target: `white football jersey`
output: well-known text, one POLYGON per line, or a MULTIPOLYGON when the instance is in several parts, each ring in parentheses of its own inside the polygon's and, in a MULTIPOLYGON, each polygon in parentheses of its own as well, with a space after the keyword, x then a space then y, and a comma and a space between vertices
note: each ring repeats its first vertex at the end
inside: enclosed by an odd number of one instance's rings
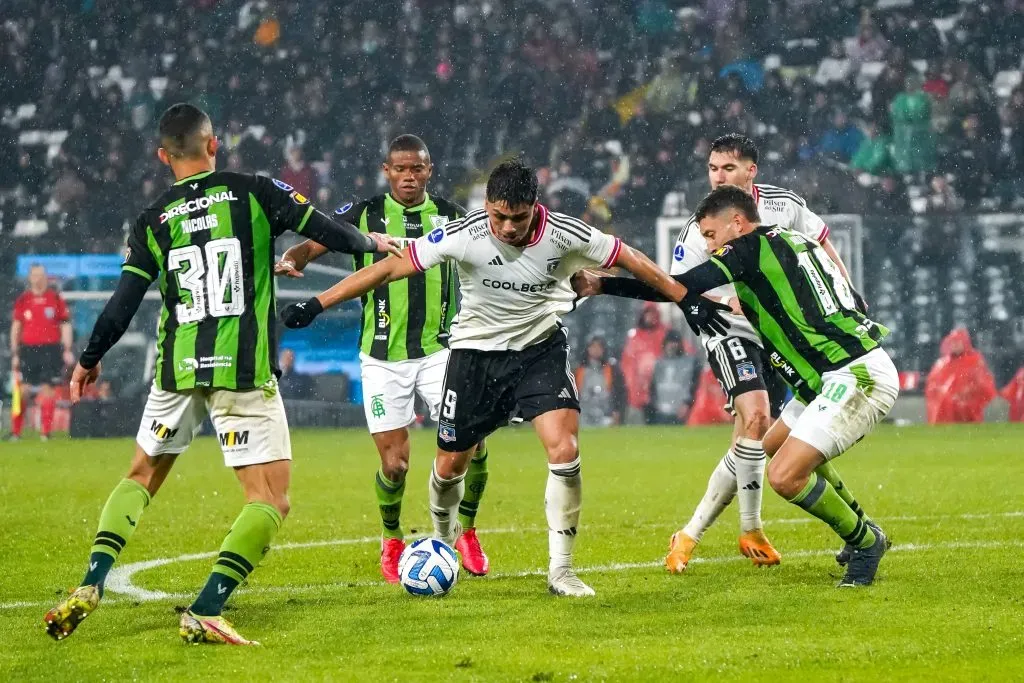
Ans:
MULTIPOLYGON (((807 208, 804 200, 791 191, 768 185, 754 184, 752 193, 756 201, 762 225, 775 225, 804 235, 821 243, 828 237, 829 229, 822 219, 807 208)), ((708 261, 707 243, 701 234, 696 221, 692 215, 678 237, 674 248, 670 274, 675 275, 682 274, 708 261)), ((743 315, 726 314, 730 326, 725 336, 701 334, 702 344, 709 353, 721 342, 728 337, 740 337, 754 342, 761 346, 760 338, 743 315)), ((736 297, 735 288, 731 283, 706 292, 710 297, 736 297)))
POLYGON ((449 347, 453 349, 496 350, 521 350, 546 338, 558 327, 561 315, 572 310, 576 296, 570 284, 570 276, 584 268, 597 266, 608 268, 615 264, 622 247, 621 241, 567 215, 549 211, 544 205, 538 205, 539 225, 530 243, 523 247, 512 246, 498 240, 492 233, 488 216, 484 210, 471 211, 464 217, 417 239, 409 246, 410 256, 417 270, 424 271, 444 261, 457 262, 461 295, 461 308, 452 325, 449 347))

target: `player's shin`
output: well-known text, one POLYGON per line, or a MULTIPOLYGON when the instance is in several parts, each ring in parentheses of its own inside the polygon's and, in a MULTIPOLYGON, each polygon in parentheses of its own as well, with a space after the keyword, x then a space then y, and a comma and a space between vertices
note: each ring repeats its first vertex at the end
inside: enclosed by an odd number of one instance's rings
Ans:
POLYGON ((280 528, 283 518, 277 508, 267 503, 254 502, 245 505, 221 545, 219 554, 206 584, 190 608, 192 614, 204 616, 219 616, 227 600, 233 591, 259 564, 268 550, 272 540, 280 528))
POLYGON ((486 444, 483 444, 471 460, 466 475, 464 493, 458 509, 458 519, 464 529, 474 528, 476 515, 488 480, 488 452, 486 444))
POLYGON ((119 554, 125 547, 151 498, 146 488, 134 480, 125 478, 117 485, 108 498, 101 513, 100 521, 91 551, 88 570, 82 581, 82 585, 98 585, 101 596, 106 578, 119 554))
POLYGON ((465 473, 457 475, 450 479, 443 479, 437 474, 436 462, 432 469, 429 484, 429 508, 436 537, 454 547, 460 529, 456 518, 459 504, 464 495, 465 473))
POLYGON ((806 486, 794 497, 790 501, 827 524, 846 542, 858 548, 867 548, 875 543, 875 536, 872 530, 856 513, 826 480, 812 471, 806 486))
POLYGON ((375 490, 382 523, 382 533, 385 538, 404 538, 400 523, 401 510, 405 487, 405 479, 397 483, 392 481, 384 474, 383 470, 378 470, 375 479, 375 490))
POLYGON ((836 492, 866 524, 870 519, 854 497, 851 491, 847 488, 835 466, 829 461, 827 461, 816 468, 815 472, 826 480, 836 492))
POLYGON ((688 536, 695 541, 699 541, 705 532, 714 522, 721 513, 731 502, 737 491, 736 466, 733 452, 731 448, 718 463, 709 480, 706 492, 683 531, 688 536))
POLYGON ((736 482, 741 531, 745 532, 762 528, 761 514, 763 483, 766 459, 762 441, 739 436, 733 449, 736 482))
POLYGON ((549 464, 549 474, 545 494, 545 509, 549 533, 549 575, 554 574, 557 570, 571 567, 573 550, 579 521, 582 499, 581 459, 578 455, 572 462, 560 464, 549 464))

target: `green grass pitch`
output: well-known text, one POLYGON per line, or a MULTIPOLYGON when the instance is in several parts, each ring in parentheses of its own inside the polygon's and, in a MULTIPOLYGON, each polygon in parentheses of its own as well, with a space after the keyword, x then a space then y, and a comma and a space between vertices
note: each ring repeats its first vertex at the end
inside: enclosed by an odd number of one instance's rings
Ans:
MULTIPOLYGON (((598 596, 590 600, 555 599, 545 592, 546 536, 542 503, 546 469, 540 446, 529 429, 503 430, 491 440, 490 481, 477 524, 494 573, 485 580, 464 575, 445 599, 417 599, 381 582, 378 571, 378 521, 372 485, 377 460, 369 437, 361 431, 299 432, 293 435, 295 460, 291 515, 263 565, 234 596, 228 614, 243 635, 263 641, 262 649, 186 646, 178 640, 175 605, 187 605, 210 569, 210 557, 244 501, 212 438, 197 440, 147 511, 118 565, 131 570, 129 595, 108 590, 104 604, 64 643, 46 637, 40 618, 63 590, 80 580, 102 503, 125 469, 133 450, 130 440, 9 444, 0 446, 0 680, 369 680, 468 681, 677 680, 1004 680, 1024 678, 1024 429, 1010 425, 940 427, 882 428, 837 462, 850 488, 896 543, 870 589, 835 589, 837 539, 826 527, 765 490, 766 531, 784 556, 782 566, 757 570, 738 554, 735 505, 708 534, 686 576, 667 576, 661 564, 670 534, 688 518, 729 438, 723 429, 620 429, 582 433, 584 507, 576 561, 598 596)), ((403 520, 407 533, 429 528, 425 491, 433 435, 417 432, 403 520)))

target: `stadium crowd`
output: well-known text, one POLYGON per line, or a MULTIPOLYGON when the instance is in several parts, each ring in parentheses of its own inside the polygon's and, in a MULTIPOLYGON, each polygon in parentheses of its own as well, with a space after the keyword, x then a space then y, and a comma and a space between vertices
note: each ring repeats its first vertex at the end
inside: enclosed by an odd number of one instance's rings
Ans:
MULTIPOLYGON (((8 0, 0 18, 0 236, 17 239, 14 252, 111 252, 123 243, 125 221, 161 192, 168 178, 152 151, 152 130, 162 108, 173 101, 195 101, 211 114, 222 142, 221 167, 275 174, 326 208, 383 190, 379 166, 387 141, 399 132, 415 132, 427 141, 437 164, 430 191, 468 201, 470 189, 497 159, 517 152, 539 168, 548 205, 619 233, 645 233, 670 203, 688 207, 705 192, 709 141, 724 131, 744 132, 758 141, 770 180, 802 193, 818 213, 932 214, 1024 208, 1024 88, 1021 84, 1023 0, 863 0, 755 2, 751 0, 532 0, 349 2, 337 5, 306 0, 150 0, 146 2, 8 0)), ((645 390, 623 391, 615 379, 617 408, 601 419, 617 421, 638 410, 659 421, 645 390)), ((672 372, 688 389, 662 387, 688 404, 699 391, 699 373, 681 367, 672 372)), ((622 358, 623 386, 631 387, 629 349, 622 358)), ((666 336, 648 344, 661 356, 666 336)))

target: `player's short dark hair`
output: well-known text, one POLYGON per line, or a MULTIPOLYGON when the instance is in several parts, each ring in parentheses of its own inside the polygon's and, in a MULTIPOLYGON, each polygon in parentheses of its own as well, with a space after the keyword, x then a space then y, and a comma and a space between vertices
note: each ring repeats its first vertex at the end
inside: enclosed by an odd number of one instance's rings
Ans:
POLYGON ((201 158, 206 154, 205 143, 208 136, 212 134, 212 124, 208 115, 201 109, 189 103, 178 103, 169 107, 162 115, 159 122, 159 132, 160 144, 170 156, 180 158, 201 158))
POLYGON ((538 182, 535 170, 516 159, 501 162, 491 173, 486 186, 486 199, 491 202, 505 201, 510 207, 527 204, 532 205, 538 200, 538 182))
POLYGON ((760 218, 757 207, 756 201, 753 196, 740 187, 732 185, 721 185, 703 198, 695 210, 695 220, 699 222, 706 217, 717 215, 726 210, 731 209, 736 210, 752 223, 760 223, 760 218))
POLYGON ((759 151, 757 146, 752 139, 744 135, 736 133, 730 133, 717 138, 711 143, 710 152, 729 153, 733 153, 740 159, 748 159, 757 165, 759 158, 759 151))
POLYGON ((393 152, 414 152, 416 153, 423 152, 429 160, 430 155, 427 146, 423 140, 417 136, 412 134, 403 134, 396 137, 389 143, 388 152, 388 160, 393 152))

